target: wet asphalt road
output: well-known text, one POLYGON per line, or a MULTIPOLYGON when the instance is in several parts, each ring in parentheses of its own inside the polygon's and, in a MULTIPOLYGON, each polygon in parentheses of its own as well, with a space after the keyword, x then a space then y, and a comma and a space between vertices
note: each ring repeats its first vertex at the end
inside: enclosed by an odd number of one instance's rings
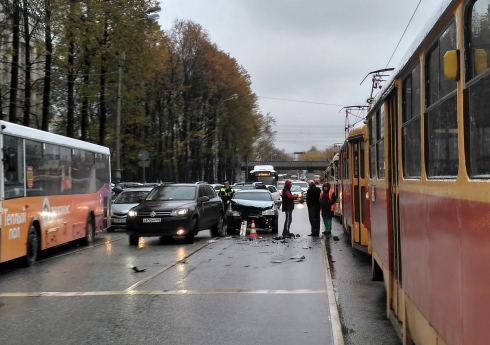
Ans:
POLYGON ((386 292, 383 281, 371 281, 371 257, 364 253, 351 247, 349 235, 343 231, 339 221, 336 217, 333 222, 332 235, 337 235, 340 241, 335 241, 330 238, 326 241, 327 251, 332 268, 331 273, 343 329, 345 345, 367 344, 372 345, 398 345, 402 344, 390 322, 386 317, 386 292))
MULTIPOLYGON (((138 246, 129 246, 127 236, 122 232, 98 234, 93 247, 64 246, 44 253, 37 264, 27 269, 17 268, 15 263, 0 265, 0 344, 303 344, 333 344, 332 328, 328 304, 326 278, 320 239, 306 236, 309 232, 307 211, 305 205, 296 205, 291 232, 300 234, 299 238, 284 244, 272 239, 275 235, 259 232, 261 238, 252 242, 236 238, 220 238, 213 243, 208 231, 201 232, 192 246, 178 240, 161 244, 158 238, 143 238, 138 246), (305 255, 305 261, 293 262, 291 256, 305 255), (133 265, 146 270, 138 274, 132 270, 133 265)), ((354 263, 368 266, 363 260, 351 262, 349 255, 344 258, 340 251, 345 242, 328 242, 333 260, 334 277, 347 344, 399 344, 390 338, 394 331, 388 321, 381 317, 384 311, 382 283, 372 282, 364 277, 365 266, 353 267, 354 263), (348 279, 351 269, 355 278, 348 279), (366 299, 366 285, 370 290, 366 299)), ((284 219, 281 211, 280 222, 284 219)))

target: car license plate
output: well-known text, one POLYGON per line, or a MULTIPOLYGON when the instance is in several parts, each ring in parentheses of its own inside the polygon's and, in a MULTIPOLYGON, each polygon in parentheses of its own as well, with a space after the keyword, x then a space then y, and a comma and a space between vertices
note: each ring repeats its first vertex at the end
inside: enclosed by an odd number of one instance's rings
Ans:
POLYGON ((159 223, 161 222, 161 218, 143 218, 143 223, 159 223))
POLYGON ((117 219, 119 218, 116 218, 112 219, 112 222, 115 223, 125 223, 126 221, 126 219, 125 218, 117 219))

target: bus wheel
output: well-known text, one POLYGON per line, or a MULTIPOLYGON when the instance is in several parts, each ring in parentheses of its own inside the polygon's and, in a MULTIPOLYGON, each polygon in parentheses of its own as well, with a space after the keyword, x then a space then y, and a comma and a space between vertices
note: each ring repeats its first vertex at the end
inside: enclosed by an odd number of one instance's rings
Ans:
POLYGON ((39 250, 39 240, 36 228, 32 223, 29 228, 27 244, 25 260, 25 265, 28 267, 32 266, 35 262, 36 261, 39 250))
POLYGON ((85 238, 82 239, 81 244, 85 246, 92 244, 95 236, 95 228, 93 218, 91 214, 89 214, 87 220, 86 230, 86 234, 85 238))

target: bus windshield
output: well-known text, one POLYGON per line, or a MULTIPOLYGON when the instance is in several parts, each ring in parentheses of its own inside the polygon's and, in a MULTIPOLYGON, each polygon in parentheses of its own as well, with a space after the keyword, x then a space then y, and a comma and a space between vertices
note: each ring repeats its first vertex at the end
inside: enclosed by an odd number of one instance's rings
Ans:
POLYGON ((278 175, 273 166, 267 165, 263 165, 265 166, 256 166, 255 165, 254 170, 250 171, 250 173, 249 178, 250 182, 261 182, 266 185, 270 185, 277 186, 278 175))

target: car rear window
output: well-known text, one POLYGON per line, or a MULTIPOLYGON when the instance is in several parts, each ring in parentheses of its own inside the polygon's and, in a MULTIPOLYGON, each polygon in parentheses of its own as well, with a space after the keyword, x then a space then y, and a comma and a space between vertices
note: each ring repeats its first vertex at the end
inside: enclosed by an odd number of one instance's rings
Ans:
POLYGON ((255 193, 239 192, 241 193, 236 193, 233 198, 234 199, 250 200, 257 201, 271 201, 272 199, 270 193, 255 193))
POLYGON ((166 186, 159 188, 153 189, 148 195, 146 200, 158 201, 179 200, 191 200, 195 199, 196 191, 197 188, 194 186, 174 186, 166 186))
POLYGON ((306 182, 293 182, 293 186, 298 186, 302 188, 308 188, 308 186, 306 182))
POLYGON ((114 201, 114 204, 129 204, 140 203, 141 199, 145 198, 145 197, 148 193, 148 191, 131 191, 125 192, 123 191, 118 195, 114 201))

